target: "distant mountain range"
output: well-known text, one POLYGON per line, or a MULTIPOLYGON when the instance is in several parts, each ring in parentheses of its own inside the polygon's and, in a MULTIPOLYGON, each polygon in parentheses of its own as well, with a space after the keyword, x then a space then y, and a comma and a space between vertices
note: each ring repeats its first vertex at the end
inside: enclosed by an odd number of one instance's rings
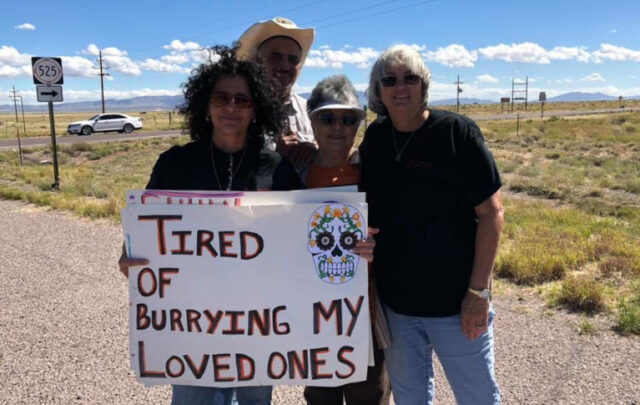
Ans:
MULTIPOLYGON (((482 104, 494 104, 498 102, 484 99, 466 98, 460 98, 459 101, 461 105, 482 104)), ((457 101, 454 97, 449 99, 434 100, 429 102, 430 105, 456 105, 457 101)))
MULTIPOLYGON (((105 99, 106 111, 140 111, 173 110, 183 103, 184 99, 182 95, 175 96, 146 96, 123 99, 105 99)), ((608 101, 617 100, 617 97, 599 93, 570 92, 554 97, 548 98, 546 102, 608 101)), ((54 107, 55 111, 64 112, 95 112, 101 110, 101 100, 94 101, 72 102, 55 103, 54 107)), ((493 104, 498 102, 484 99, 461 98, 460 103, 465 105, 472 104, 493 104)), ((42 112, 47 110, 47 103, 41 103, 34 105, 24 105, 25 112, 42 112)), ((456 98, 429 101, 431 105, 456 105, 456 98)), ((10 104, 0 105, 0 113, 10 113, 14 111, 14 106, 10 104)), ((357 92, 359 102, 363 105, 368 104, 367 96, 361 91, 357 92)), ((299 95, 307 99, 311 93, 303 93, 299 95)), ((625 99, 640 99, 640 96, 625 97, 625 99)), ((530 102, 538 101, 531 98, 530 102)))

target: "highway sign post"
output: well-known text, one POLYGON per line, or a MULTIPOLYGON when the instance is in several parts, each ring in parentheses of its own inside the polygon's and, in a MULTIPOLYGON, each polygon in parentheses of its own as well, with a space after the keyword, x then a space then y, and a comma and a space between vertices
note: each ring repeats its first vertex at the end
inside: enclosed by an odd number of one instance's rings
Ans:
POLYGON ((51 132, 51 141, 53 158, 54 174, 54 182, 51 186, 52 190, 59 190, 60 186, 55 133, 55 124, 53 106, 53 102, 62 102, 63 98, 62 94, 63 74, 62 63, 61 58, 55 57, 32 57, 32 68, 33 78, 37 91, 37 100, 40 102, 47 102, 48 106, 51 132))
POLYGON ((546 92, 540 92, 539 95, 539 100, 541 103, 541 118, 543 118, 544 104, 546 100, 546 92))

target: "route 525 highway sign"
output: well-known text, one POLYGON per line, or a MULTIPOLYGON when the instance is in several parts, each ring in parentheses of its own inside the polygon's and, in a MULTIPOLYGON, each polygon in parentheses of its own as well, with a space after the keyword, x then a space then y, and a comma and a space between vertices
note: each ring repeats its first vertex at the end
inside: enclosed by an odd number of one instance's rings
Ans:
POLYGON ((63 84, 63 75, 61 58, 53 57, 32 57, 32 66, 34 83, 37 84, 54 85, 59 84, 63 84))

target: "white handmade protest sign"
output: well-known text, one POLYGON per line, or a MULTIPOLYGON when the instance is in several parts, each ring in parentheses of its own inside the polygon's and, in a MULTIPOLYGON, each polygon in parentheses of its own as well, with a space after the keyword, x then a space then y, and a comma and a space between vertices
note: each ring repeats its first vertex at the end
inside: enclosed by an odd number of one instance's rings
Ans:
MULTIPOLYGON (((351 252, 356 240, 365 236, 367 208, 365 203, 351 204, 331 202, 309 204, 240 206, 212 204, 131 204, 121 211, 127 250, 130 256, 149 258, 149 265, 130 269, 130 343, 131 365, 144 385, 177 384, 209 386, 296 385, 335 386, 366 379, 370 347, 370 329, 366 262, 351 252)), ((321 193, 314 193, 319 201, 325 201, 321 193)))

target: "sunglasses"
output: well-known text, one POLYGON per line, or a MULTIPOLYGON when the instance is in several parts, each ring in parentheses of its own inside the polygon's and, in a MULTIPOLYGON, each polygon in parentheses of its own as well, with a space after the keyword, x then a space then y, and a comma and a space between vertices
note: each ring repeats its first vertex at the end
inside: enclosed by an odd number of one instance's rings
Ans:
MULTIPOLYGON (((339 117, 332 113, 318 114, 318 119, 323 125, 330 126, 334 125, 338 121, 339 117)), ((345 114, 340 117, 343 126, 352 126, 356 125, 359 121, 358 115, 352 114, 345 114)))
POLYGON ((217 107, 223 107, 228 105, 232 103, 237 107, 243 109, 249 108, 253 106, 253 100, 248 96, 242 93, 238 93, 234 95, 224 92, 213 92, 210 98, 210 103, 217 107))
MULTIPOLYGON (((421 80, 421 76, 414 74, 408 74, 403 77, 402 80, 403 83, 410 86, 418 84, 421 80)), ((385 87, 393 87, 398 83, 399 79, 394 76, 385 76, 380 79, 380 83, 385 87)))

